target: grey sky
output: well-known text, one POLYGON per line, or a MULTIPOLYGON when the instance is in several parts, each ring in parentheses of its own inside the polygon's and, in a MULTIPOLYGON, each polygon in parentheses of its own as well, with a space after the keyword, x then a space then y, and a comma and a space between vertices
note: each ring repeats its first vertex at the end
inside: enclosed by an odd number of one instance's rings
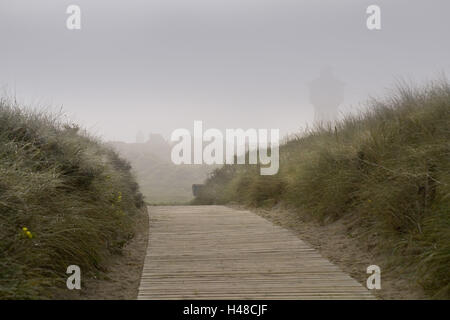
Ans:
POLYGON ((415 1, 409 0, 370 1, 360 0, 191 0, 133 0, 121 1, 93 0, 49 1, 0 0, 0 86, 16 92, 18 99, 35 104, 61 106, 76 120, 107 139, 133 141, 137 131, 162 133, 167 137, 172 130, 181 127, 191 129, 194 120, 203 120, 206 128, 281 128, 283 133, 292 132, 313 120, 313 108, 308 99, 308 82, 317 77, 322 66, 332 66, 337 77, 346 83, 345 102, 340 111, 346 112, 369 95, 382 94, 400 76, 421 82, 435 77, 440 72, 450 73, 450 18, 450 0, 415 1), (78 4, 82 11, 82 31, 66 30, 66 9, 69 4, 78 4), (382 31, 369 31, 366 27, 366 9, 371 3, 381 6, 382 31))

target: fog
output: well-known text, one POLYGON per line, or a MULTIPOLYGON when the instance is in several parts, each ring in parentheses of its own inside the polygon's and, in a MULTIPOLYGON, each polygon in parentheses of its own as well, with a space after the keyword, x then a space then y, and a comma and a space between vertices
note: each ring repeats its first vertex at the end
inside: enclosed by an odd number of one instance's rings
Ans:
POLYGON ((194 120, 201 120, 207 128, 279 128, 282 134, 296 131, 314 122, 314 108, 310 100, 310 82, 319 77, 323 68, 332 68, 335 76, 343 86, 343 101, 339 106, 339 114, 355 111, 368 97, 382 95, 400 78, 420 82, 435 78, 440 73, 450 73, 450 44, 448 40, 450 27, 450 2, 446 0, 421 1, 307 0, 131 0, 123 1, 89 0, 49 1, 0 0, 0 89, 14 95, 19 101, 36 106, 62 108, 73 119, 107 140, 134 141, 139 130, 146 134, 159 133, 167 137, 178 127, 192 130, 194 120), (66 25, 66 9, 71 3, 81 7, 81 30, 67 30, 66 25), (371 3, 381 7, 381 30, 368 30, 366 9, 371 3))

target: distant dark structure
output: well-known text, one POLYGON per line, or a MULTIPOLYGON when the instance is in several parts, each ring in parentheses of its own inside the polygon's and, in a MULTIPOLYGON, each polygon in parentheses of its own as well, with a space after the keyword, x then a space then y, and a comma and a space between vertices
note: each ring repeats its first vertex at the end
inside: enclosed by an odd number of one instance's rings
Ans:
POLYGON ((192 187, 192 192, 194 197, 197 197, 203 188, 204 186, 204 184, 193 184, 192 187))
POLYGON ((310 90, 310 100, 313 105, 315 110, 314 121, 315 124, 323 125, 332 124, 338 119, 338 107, 344 100, 344 88, 345 84, 336 78, 334 75, 331 67, 326 67, 321 70, 320 76, 309 84, 310 90))

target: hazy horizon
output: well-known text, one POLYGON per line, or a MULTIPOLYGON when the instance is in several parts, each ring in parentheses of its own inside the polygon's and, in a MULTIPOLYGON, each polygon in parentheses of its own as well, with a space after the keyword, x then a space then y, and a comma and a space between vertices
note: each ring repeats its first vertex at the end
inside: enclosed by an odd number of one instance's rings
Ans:
POLYGON ((207 128, 280 128, 283 136, 313 123, 314 111, 309 99, 308 84, 318 76, 322 67, 331 66, 337 78, 345 84, 344 100, 339 109, 342 114, 356 108, 370 96, 382 95, 400 78, 421 83, 434 78, 440 73, 450 74, 450 42, 444 39, 450 27, 450 3, 444 0, 426 1, 369 1, 345 0, 341 1, 247 0, 208 1, 156 0, 151 1, 135 0, 117 2, 80 0, 76 1, 45 0, 33 2, 21 0, 1 0, 0 5, 0 35, 3 41, 0 53, 0 89, 16 95, 19 101, 65 111, 71 118, 106 140, 134 142, 138 131, 161 134, 166 138, 177 128, 192 129, 194 120, 202 120, 207 128), (371 31, 366 28, 366 8, 372 4, 381 6, 382 30, 371 31), (79 5, 82 11, 82 30, 66 29, 66 8, 71 4, 79 5))

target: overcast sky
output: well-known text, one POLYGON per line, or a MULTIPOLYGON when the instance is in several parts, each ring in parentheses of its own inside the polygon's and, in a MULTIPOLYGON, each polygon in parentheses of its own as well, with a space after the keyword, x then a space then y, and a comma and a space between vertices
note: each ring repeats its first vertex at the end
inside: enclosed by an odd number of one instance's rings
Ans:
POLYGON ((435 78, 439 72, 450 73, 450 0, 371 0, 189 0, 128 0, 118 1, 96 0, 35 0, 0 0, 0 89, 15 93, 20 101, 42 106, 62 107, 74 119, 105 139, 133 141, 139 129, 146 133, 160 133, 167 137, 176 128, 192 128, 194 120, 203 120, 205 128, 280 128, 282 133, 293 132, 313 120, 313 106, 309 103, 308 83, 319 75, 321 68, 331 65, 338 79, 345 83, 345 101, 339 110, 347 112, 371 95, 380 95, 400 77, 420 82, 435 78), (374 3, 381 7, 382 30, 370 32, 366 27, 366 7, 374 3), (66 8, 71 4, 80 5, 82 12, 82 30, 67 30, 66 25, 66 8))

